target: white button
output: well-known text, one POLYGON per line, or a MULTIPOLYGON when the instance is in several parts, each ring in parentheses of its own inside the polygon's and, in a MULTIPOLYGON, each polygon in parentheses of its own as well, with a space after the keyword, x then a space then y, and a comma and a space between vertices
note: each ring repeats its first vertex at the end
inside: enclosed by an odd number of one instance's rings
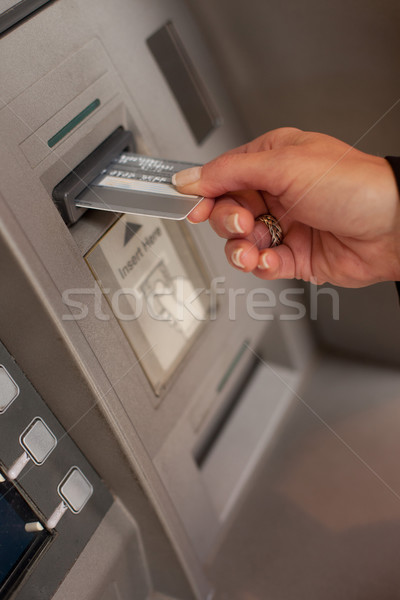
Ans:
POLYGON ((0 414, 5 412, 16 398, 19 394, 19 388, 3 365, 0 365, 0 414))
POLYGON ((93 487, 78 467, 73 467, 58 487, 58 493, 73 513, 79 513, 83 508, 93 493, 93 487))
POLYGON ((22 446, 26 451, 32 460, 38 465, 42 465, 57 445, 57 439, 42 419, 37 416, 19 438, 22 446))

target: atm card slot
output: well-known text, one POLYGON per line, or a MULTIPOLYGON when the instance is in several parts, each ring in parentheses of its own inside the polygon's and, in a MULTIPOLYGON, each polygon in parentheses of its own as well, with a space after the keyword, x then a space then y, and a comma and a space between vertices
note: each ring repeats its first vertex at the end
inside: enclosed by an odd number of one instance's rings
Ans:
POLYGON ((180 194, 171 183, 173 174, 183 169, 196 166, 192 163, 154 158, 125 151, 134 149, 134 143, 132 134, 119 128, 53 189, 53 198, 66 223, 72 226, 87 209, 91 209, 177 220, 184 219, 203 198, 199 196, 180 194))
POLYGON ((135 149, 135 143, 132 133, 123 129, 123 127, 118 127, 113 133, 88 156, 71 171, 53 190, 52 196, 57 207, 66 224, 70 226, 77 222, 84 213, 86 209, 76 205, 75 200, 79 195, 110 163, 124 151, 135 149))

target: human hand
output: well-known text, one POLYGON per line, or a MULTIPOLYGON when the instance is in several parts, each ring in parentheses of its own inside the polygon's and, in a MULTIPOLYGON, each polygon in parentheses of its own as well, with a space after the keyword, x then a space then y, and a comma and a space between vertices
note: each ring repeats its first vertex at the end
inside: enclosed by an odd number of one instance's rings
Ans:
POLYGON ((178 173, 173 181, 180 192, 204 196, 204 200, 189 214, 189 221, 196 223, 209 219, 211 225, 218 235, 228 240, 225 248, 228 261, 235 267, 247 272, 251 271, 260 279, 295 278, 320 284, 328 281, 344 287, 361 287, 381 281, 400 279, 400 207, 399 194, 391 167, 385 159, 363 153, 330 136, 302 131, 292 128, 283 128, 269 132, 247 144, 231 151, 204 165, 178 173), (274 248, 268 248, 271 240, 268 230, 263 223, 255 222, 255 217, 268 212, 278 219, 284 234, 283 244, 274 248))

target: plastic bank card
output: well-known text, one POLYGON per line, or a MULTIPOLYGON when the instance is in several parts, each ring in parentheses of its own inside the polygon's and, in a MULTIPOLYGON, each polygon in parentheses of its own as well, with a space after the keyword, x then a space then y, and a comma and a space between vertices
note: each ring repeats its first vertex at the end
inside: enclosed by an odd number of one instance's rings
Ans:
POLYGON ((185 218, 203 198, 199 196, 180 194, 172 184, 172 177, 175 172, 198 165, 191 163, 160 159, 132 153, 124 153, 111 162, 100 174, 75 200, 76 205, 81 207, 129 214, 151 216, 167 219, 180 220, 185 218))

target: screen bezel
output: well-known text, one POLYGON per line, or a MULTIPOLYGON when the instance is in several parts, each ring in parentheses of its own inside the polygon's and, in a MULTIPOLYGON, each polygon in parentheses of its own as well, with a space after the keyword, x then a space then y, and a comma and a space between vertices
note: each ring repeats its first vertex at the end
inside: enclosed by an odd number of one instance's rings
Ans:
MULTIPOLYGON (((10 597, 15 589, 26 574, 28 567, 32 568, 33 563, 39 558, 52 542, 54 535, 44 528, 42 531, 38 531, 32 541, 18 558, 5 578, 3 582, 0 582, 0 596, 1 600, 5 600, 10 597)), ((27 497, 11 482, 6 479, 0 483, 0 494, 4 497, 8 496, 13 500, 12 505, 12 509, 22 518, 27 522, 32 521, 42 521, 41 517, 39 516, 27 497)))

